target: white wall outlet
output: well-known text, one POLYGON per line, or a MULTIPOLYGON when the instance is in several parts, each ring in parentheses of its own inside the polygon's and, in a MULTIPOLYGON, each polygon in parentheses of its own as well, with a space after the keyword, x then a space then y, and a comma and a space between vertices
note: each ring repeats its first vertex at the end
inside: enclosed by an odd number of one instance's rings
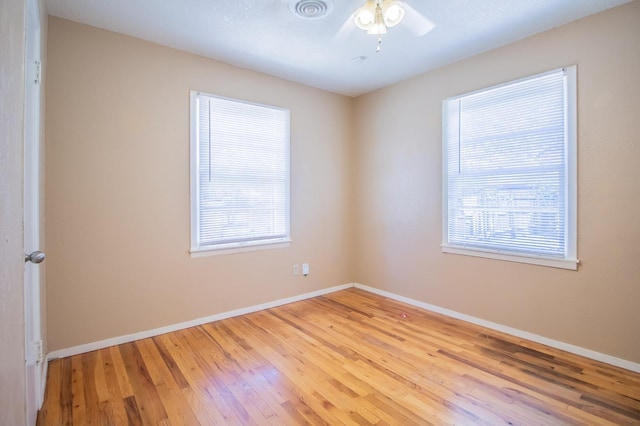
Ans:
POLYGON ((308 263, 304 263, 303 265, 302 263, 302 275, 305 276, 309 275, 309 265, 308 263))
POLYGON ((294 264, 293 267, 293 273, 294 277, 295 275, 299 275, 299 266, 298 264, 294 264))

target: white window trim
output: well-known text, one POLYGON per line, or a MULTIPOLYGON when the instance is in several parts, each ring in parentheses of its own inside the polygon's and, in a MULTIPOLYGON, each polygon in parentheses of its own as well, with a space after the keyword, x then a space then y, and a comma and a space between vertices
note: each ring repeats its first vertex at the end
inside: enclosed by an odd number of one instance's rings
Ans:
POLYGON ((441 249, 443 253, 457 254, 462 255, 560 268, 564 269, 577 270, 580 262, 577 257, 577 65, 563 67, 566 73, 567 85, 566 104, 567 112, 567 143, 565 156, 567 175, 567 211, 565 241, 567 254, 565 258, 554 258, 525 254, 516 254, 509 252, 493 251, 448 244, 448 153, 448 145, 445 131, 448 127, 448 117, 447 104, 449 100, 462 96, 480 92, 530 79, 537 76, 531 76, 446 99, 442 103, 443 130, 442 135, 442 174, 442 242, 441 249))
MULTIPOLYGON (((200 91, 190 90, 190 216, 191 240, 189 252, 192 258, 239 253, 262 250, 284 248, 289 247, 292 241, 291 236, 290 199, 290 178, 287 182, 287 190, 288 194, 286 207, 288 228, 286 237, 229 244, 212 246, 197 246, 199 230, 198 226, 199 222, 199 190, 197 173, 199 160, 198 130, 196 114, 198 94, 239 102, 272 108, 276 107, 215 95, 200 91)), ((290 171, 290 146, 287 152, 287 162, 290 171)))
POLYGON ((263 242, 247 244, 241 247, 237 245, 227 247, 221 246, 217 246, 214 248, 191 248, 190 253, 192 258, 218 255, 222 255, 254 251, 285 248, 290 247, 291 243, 291 239, 281 239, 277 240, 267 240, 263 242))

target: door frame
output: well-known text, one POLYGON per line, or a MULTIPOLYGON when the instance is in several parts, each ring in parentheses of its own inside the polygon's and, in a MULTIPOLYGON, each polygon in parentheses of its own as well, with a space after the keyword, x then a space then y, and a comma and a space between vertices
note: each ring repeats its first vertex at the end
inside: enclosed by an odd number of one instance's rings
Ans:
MULTIPOLYGON (((24 180, 23 195, 24 221, 23 225, 25 254, 40 249, 40 228, 41 220, 40 207, 41 183, 40 179, 41 165, 40 125, 41 117, 41 33, 39 0, 27 0, 25 11, 25 58, 24 71, 25 75, 24 128, 24 180)), ((36 418, 43 401, 46 370, 41 332, 41 283, 39 266, 26 261, 24 273, 24 312, 25 354, 25 396, 27 425, 35 425, 36 418)))

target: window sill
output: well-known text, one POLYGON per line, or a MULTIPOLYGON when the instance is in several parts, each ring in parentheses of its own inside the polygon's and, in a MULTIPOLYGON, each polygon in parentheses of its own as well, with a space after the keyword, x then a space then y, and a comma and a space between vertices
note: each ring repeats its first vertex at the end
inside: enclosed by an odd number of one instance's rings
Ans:
POLYGON ((579 259, 566 259, 552 258, 530 255, 517 255, 503 252, 465 248, 443 244, 442 247, 442 253, 447 253, 486 258, 514 262, 524 263, 557 268, 573 270, 578 270, 579 259))
POLYGON ((289 247, 291 243, 290 239, 283 240, 255 243, 248 243, 241 245, 236 244, 216 247, 209 247, 191 248, 190 253, 192 258, 239 253, 252 251, 276 249, 289 247))

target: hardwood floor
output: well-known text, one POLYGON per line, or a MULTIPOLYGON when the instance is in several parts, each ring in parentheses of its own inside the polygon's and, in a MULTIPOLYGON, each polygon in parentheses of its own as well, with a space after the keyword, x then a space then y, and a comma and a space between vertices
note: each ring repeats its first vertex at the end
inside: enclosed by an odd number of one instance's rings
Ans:
POLYGON ((351 289, 279 307, 50 362, 45 401, 38 420, 39 425, 95 424, 114 425, 339 424, 457 424, 506 424, 539 425, 564 424, 640 424, 640 374, 621 369, 439 315, 359 290, 351 289))

